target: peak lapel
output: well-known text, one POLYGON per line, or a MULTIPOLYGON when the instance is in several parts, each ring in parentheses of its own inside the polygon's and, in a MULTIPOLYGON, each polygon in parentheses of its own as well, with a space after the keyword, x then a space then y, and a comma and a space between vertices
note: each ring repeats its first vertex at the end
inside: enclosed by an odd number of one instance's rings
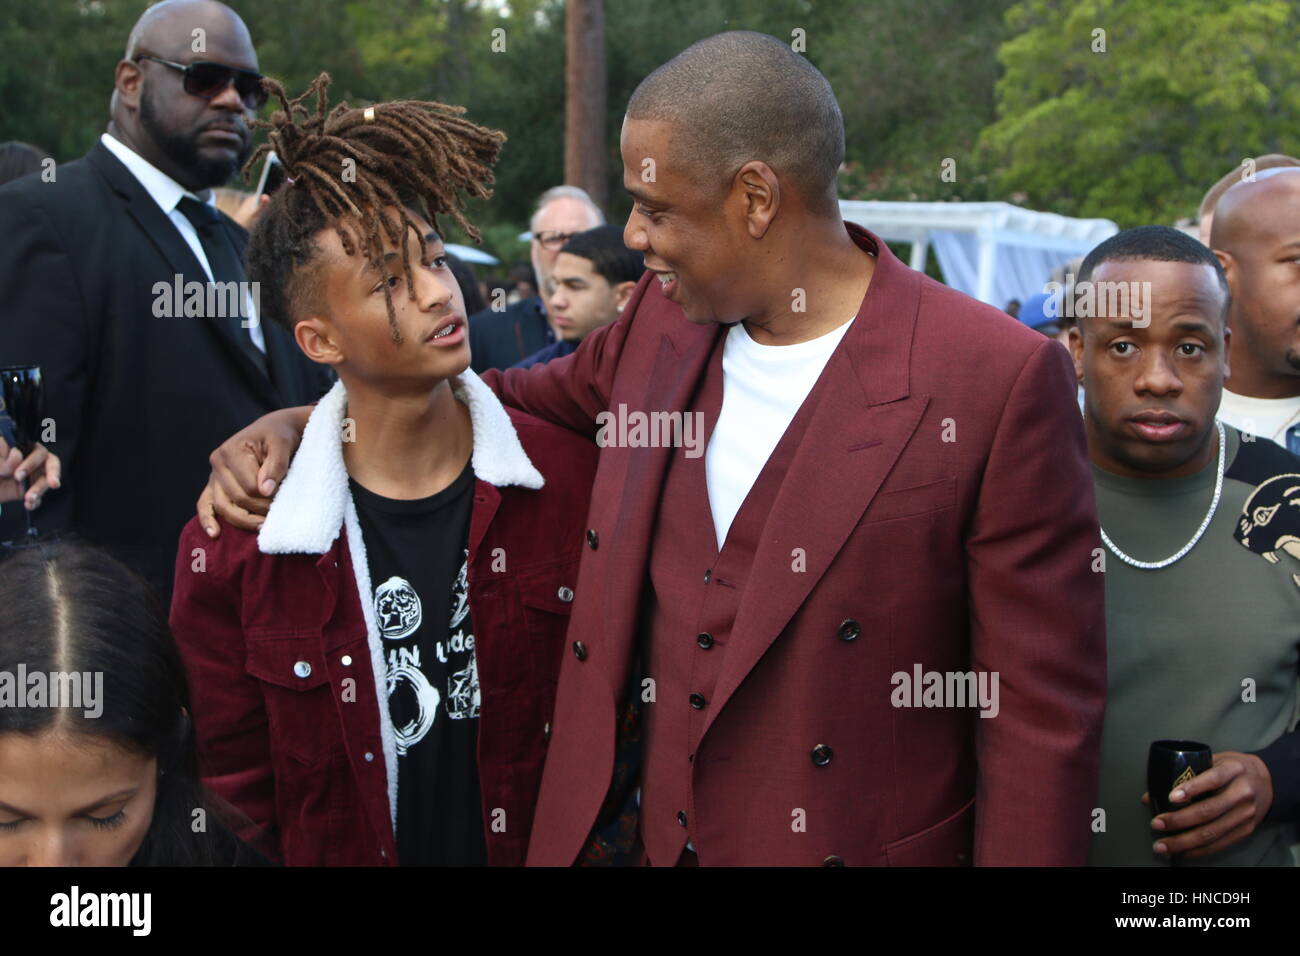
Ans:
MULTIPOLYGON (((105 178, 114 191, 124 200, 126 211, 174 272, 171 276, 157 275, 156 281, 167 283, 170 288, 179 275, 183 284, 192 281, 206 284, 209 280, 201 264, 176 226, 130 171, 102 143, 97 142, 88 155, 88 159, 105 178)), ((276 408, 283 404, 270 380, 243 351, 235 336, 235 330, 231 322, 217 318, 197 319, 221 345, 261 397, 276 408)), ((242 261, 242 248, 236 242, 236 249, 240 251, 242 261)))
POLYGON ((855 528, 918 426, 929 401, 928 396, 908 394, 911 339, 919 303, 920 285, 915 273, 891 255, 886 246, 864 230, 849 228, 859 246, 873 247, 877 257, 874 275, 856 320, 833 355, 808 400, 816 403, 766 522, 743 597, 704 733, 732 694, 800 608, 855 528), (794 571, 795 549, 802 549, 806 570, 794 571))
MULTIPOLYGON (((610 574, 600 617, 604 634, 635 636, 639 631, 638 615, 667 468, 672 455, 680 450, 669 447, 624 447, 617 444, 620 410, 617 401, 611 410, 610 433, 601 454, 602 468, 610 468, 609 482, 622 485, 623 492, 615 510, 597 514, 597 520, 612 521, 614 533, 608 537, 610 574)), ((637 403, 622 410, 624 414, 664 411, 689 414, 693 396, 704 375, 716 342, 726 331, 718 326, 691 326, 678 314, 669 318, 671 329, 663 332, 647 387, 637 403)), ((626 671, 614 676, 613 692, 621 694, 626 671)))

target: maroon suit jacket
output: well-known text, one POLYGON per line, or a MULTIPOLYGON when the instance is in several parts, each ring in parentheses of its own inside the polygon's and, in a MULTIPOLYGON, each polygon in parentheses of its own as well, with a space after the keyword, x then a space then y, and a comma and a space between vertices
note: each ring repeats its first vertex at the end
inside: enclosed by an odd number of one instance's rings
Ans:
MULTIPOLYGON (((1085 864, 1106 688, 1103 577, 1091 570, 1099 533, 1071 362, 1061 345, 903 265, 873 234, 846 223, 857 244, 876 255, 875 273, 859 313, 823 373, 831 378, 768 518, 693 765, 693 831, 702 864, 1085 864), (893 707, 895 673, 911 674, 921 670, 998 672, 998 716, 980 717, 976 708, 893 707), (818 767, 808 756, 819 742, 833 748, 834 762, 818 767), (840 639, 846 620, 861 626, 857 640, 840 639), (792 553, 806 553, 806 572, 792 574, 792 553)), ((528 856, 529 864, 566 865, 580 852, 609 786, 615 746, 615 715, 636 649, 655 511, 672 448, 606 447, 601 451, 546 766, 528 856)), ((508 404, 591 436, 605 410, 686 410, 722 327, 690 324, 647 274, 618 322, 590 334, 575 353, 542 366, 483 376, 508 404)))

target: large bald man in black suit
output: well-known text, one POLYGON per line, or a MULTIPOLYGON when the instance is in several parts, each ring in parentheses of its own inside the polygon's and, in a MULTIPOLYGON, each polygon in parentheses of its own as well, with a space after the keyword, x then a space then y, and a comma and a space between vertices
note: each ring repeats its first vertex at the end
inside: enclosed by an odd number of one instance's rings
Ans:
POLYGON ((262 100, 256 55, 246 26, 228 6, 208 0, 170 0, 147 9, 134 28, 116 72, 110 124, 84 158, 56 168, 54 181, 27 175, 0 190, 0 364, 40 364, 56 433, 48 445, 64 462, 64 488, 50 493, 38 516, 42 532, 68 528, 107 547, 148 578, 166 601, 170 593, 177 539, 206 480, 209 451, 223 439, 267 411, 316 399, 328 384, 280 328, 256 321, 256 291, 246 286, 227 286, 230 296, 208 296, 209 283, 243 282, 244 230, 212 206, 209 188, 226 183, 250 153, 253 110, 262 100), (184 308, 190 282, 202 284, 202 316, 184 308), (227 66, 225 74, 195 64, 227 66))

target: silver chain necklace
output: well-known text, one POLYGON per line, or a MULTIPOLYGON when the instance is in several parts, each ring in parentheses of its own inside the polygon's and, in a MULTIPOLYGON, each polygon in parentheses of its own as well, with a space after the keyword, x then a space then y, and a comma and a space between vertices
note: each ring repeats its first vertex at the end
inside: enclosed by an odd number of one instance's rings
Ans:
POLYGON ((1190 541, 1175 554, 1161 561, 1155 562, 1140 561, 1128 555, 1118 548, 1106 533, 1104 528, 1100 529, 1102 540, 1115 555, 1127 564, 1138 568, 1152 570, 1168 567, 1182 558, 1196 545, 1210 524, 1220 501, 1225 471, 1226 445, 1226 436, 1223 424, 1216 420, 1219 439, 1219 447, 1216 482, 1212 501, 1206 516, 1190 541))

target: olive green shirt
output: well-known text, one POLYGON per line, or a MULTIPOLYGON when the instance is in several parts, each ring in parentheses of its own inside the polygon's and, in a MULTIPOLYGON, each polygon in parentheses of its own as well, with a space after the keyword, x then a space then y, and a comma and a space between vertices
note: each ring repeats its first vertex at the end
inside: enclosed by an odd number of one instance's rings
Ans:
MULTIPOLYGON (((1150 828, 1153 812, 1142 803, 1149 745, 1157 739, 1188 739, 1208 744, 1213 751, 1255 752, 1294 728, 1298 707, 1297 666, 1300 626, 1300 460, 1269 441, 1242 441, 1238 431, 1228 426, 1225 478, 1217 511, 1201 539, 1184 558, 1159 571, 1131 567, 1103 544, 1109 689, 1102 740, 1099 799, 1090 854, 1091 865, 1168 865, 1151 847, 1162 834, 1150 828)), ((1210 507, 1217 474, 1217 455, 1204 470, 1184 478, 1147 480, 1123 477, 1093 467, 1100 524, 1118 548, 1139 561, 1158 562, 1178 552, 1194 535, 1210 507)), ((1185 863, 1201 865, 1292 865, 1293 824, 1269 822, 1259 827, 1248 839, 1221 852, 1185 863)))

